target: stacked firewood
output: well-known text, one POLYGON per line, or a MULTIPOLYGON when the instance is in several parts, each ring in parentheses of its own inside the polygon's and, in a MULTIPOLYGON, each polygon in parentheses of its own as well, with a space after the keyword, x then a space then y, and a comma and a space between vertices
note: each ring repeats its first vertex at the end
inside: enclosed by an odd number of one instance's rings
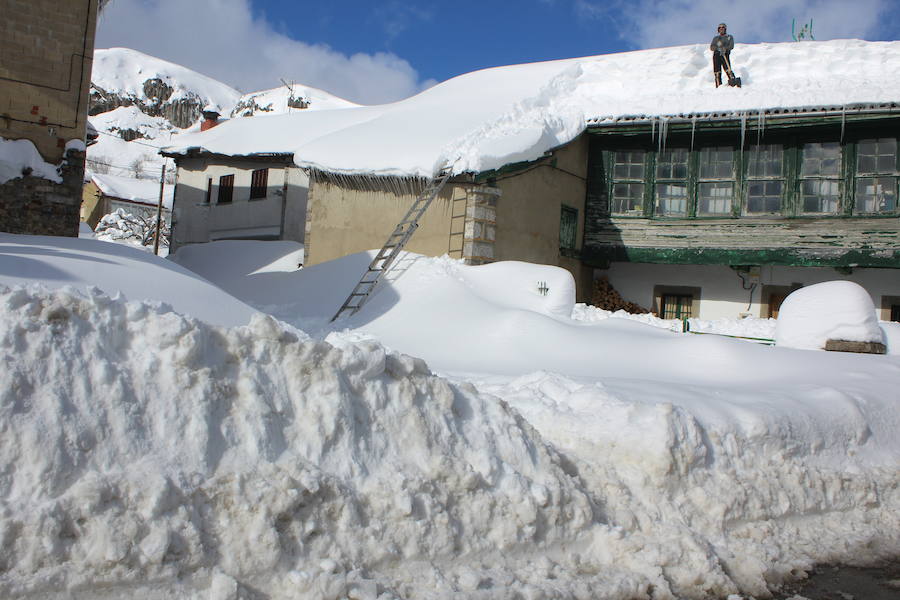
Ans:
POLYGON ((591 304, 599 308, 610 311, 623 310, 630 313, 637 314, 644 314, 650 311, 632 302, 625 301, 617 291, 612 286, 606 277, 602 277, 594 282, 591 304))

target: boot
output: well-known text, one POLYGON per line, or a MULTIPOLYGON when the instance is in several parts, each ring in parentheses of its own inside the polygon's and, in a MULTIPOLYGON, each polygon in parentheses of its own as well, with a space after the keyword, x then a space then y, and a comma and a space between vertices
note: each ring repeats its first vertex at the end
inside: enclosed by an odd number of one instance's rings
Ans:
POLYGON ((715 87, 718 88, 722 83, 722 81, 721 72, 716 72, 715 75, 715 87))

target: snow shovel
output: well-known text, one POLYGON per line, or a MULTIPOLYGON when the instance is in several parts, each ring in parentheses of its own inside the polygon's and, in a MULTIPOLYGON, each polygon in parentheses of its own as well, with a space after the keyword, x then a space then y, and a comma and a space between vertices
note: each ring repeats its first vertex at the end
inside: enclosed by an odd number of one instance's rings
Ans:
POLYGON ((730 61, 727 55, 723 54, 722 57, 723 58, 728 71, 729 78, 728 79, 728 85, 734 87, 740 88, 742 86, 741 77, 735 77, 734 72, 730 64, 730 61))

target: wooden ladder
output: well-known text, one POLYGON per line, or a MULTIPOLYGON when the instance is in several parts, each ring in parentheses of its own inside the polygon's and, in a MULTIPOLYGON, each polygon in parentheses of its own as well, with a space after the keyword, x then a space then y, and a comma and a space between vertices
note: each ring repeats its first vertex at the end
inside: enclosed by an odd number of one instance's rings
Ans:
POLYGON ((374 258, 352 291, 331 320, 333 322, 346 313, 352 316, 363 306, 373 292, 377 284, 403 249, 418 227, 418 222, 452 175, 452 165, 445 163, 432 178, 410 207, 384 245, 374 258))

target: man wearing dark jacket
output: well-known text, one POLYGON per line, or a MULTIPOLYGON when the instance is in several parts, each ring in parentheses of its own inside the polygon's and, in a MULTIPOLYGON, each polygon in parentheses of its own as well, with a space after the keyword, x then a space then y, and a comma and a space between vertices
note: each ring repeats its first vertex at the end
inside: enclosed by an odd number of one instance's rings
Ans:
POLYGON ((718 24, 718 33, 713 39, 710 45, 710 49, 713 53, 713 68, 715 79, 715 86, 718 87, 722 84, 721 71, 725 70, 729 80, 734 80, 734 75, 730 66, 730 53, 734 46, 734 40, 732 36, 727 33, 727 28, 725 23, 718 24))

